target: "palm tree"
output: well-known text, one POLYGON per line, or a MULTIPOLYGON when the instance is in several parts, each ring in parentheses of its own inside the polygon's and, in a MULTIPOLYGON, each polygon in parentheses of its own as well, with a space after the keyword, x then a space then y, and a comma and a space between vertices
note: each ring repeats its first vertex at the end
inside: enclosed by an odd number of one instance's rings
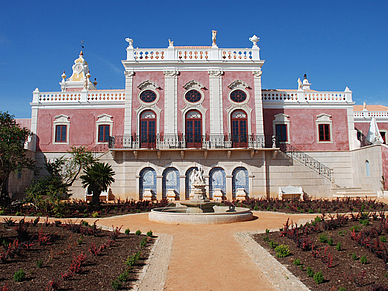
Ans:
POLYGON ((80 176, 84 188, 90 187, 93 194, 91 203, 94 205, 99 205, 99 197, 102 191, 106 190, 115 180, 113 177, 115 174, 110 164, 106 163, 95 162, 95 163, 87 167, 84 171, 84 175, 80 176))

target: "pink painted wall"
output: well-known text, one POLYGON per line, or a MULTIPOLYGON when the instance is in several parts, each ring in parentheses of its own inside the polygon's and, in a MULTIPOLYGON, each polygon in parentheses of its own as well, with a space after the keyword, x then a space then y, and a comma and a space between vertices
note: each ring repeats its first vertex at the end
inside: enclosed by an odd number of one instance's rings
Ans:
POLYGON ((30 130, 31 130, 31 119, 27 118, 29 119, 25 118, 27 119, 15 119, 16 123, 22 128, 26 128, 30 130))
POLYGON ((138 85, 145 81, 149 80, 155 83, 155 84, 161 88, 157 90, 159 94, 159 99, 156 105, 161 109, 159 123, 160 133, 163 133, 164 129, 164 90, 165 80, 163 72, 159 72, 153 71, 155 72, 136 72, 133 78, 133 85, 132 108, 132 127, 131 132, 136 134, 138 123, 136 109, 140 107, 140 103, 138 97, 140 91, 141 91, 138 87, 138 85))
POLYGON ((273 136, 273 121, 276 114, 282 113, 290 116, 290 130, 289 128, 290 135, 289 139, 291 144, 301 150, 315 151, 324 150, 328 151, 349 150, 347 118, 347 113, 346 109, 264 109, 264 125, 265 135, 273 136), (333 143, 318 143, 316 120, 318 114, 325 113, 332 116, 332 131, 333 143))
POLYGON ((183 120, 181 110, 186 106, 184 94, 187 91, 183 87, 186 83, 192 80, 198 81, 200 83, 205 87, 202 91, 204 95, 204 99, 202 103, 201 103, 203 107, 207 109, 205 116, 202 116, 202 118, 205 122, 205 132, 202 133, 210 132, 210 122, 209 99, 209 76, 207 72, 200 72, 191 71, 187 72, 180 72, 177 81, 177 95, 178 121, 177 119, 178 125, 178 133, 184 133, 183 124, 183 120))
POLYGON ((382 147, 381 145, 382 157, 382 172, 386 180, 387 179, 388 181, 388 147, 383 145, 382 147))
POLYGON ((39 109, 38 113, 37 136, 37 150, 44 152, 64 152, 70 149, 71 146, 85 146, 89 149, 93 149, 95 145, 97 133, 96 123, 98 115, 106 114, 111 115, 113 123, 112 135, 122 135, 124 130, 124 108, 107 108, 105 109, 39 109), (69 144, 53 144, 54 134, 54 125, 55 117, 61 114, 63 114, 69 117, 70 124, 69 133, 69 144))
MULTIPOLYGON (((229 93, 232 91, 228 87, 233 81, 240 80, 246 83, 250 87, 245 89, 248 91, 249 96, 249 100, 247 106, 253 109, 255 108, 255 98, 254 93, 255 95, 254 88, 254 77, 252 72, 225 71, 223 77, 222 81, 223 103, 223 123, 224 133, 227 134, 229 133, 229 125, 230 121, 228 115, 227 110, 231 105, 229 97, 229 93)), ((256 117, 254 109, 250 117, 251 121, 251 133, 254 134, 256 133, 256 117)), ((246 111, 247 115, 250 113, 246 111)))
MULTIPOLYGON (((364 136, 366 137, 368 133, 370 125, 370 122, 355 122, 355 128, 361 131, 364 136)), ((378 122, 377 123, 378 127, 380 131, 383 130, 388 131, 388 123, 378 122)), ((386 136, 386 141, 384 142, 388 144, 388 136, 386 136)))

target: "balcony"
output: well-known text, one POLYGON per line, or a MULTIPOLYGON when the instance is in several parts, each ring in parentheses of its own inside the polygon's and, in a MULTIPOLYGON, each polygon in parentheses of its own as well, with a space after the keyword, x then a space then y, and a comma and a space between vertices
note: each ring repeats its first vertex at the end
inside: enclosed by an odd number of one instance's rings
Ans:
POLYGON ((153 149, 157 150, 180 149, 202 149, 206 150, 213 149, 236 149, 240 148, 247 149, 253 149, 272 148, 272 136, 256 135, 237 136, 229 135, 202 135, 186 136, 182 134, 171 135, 167 134, 160 134, 156 135, 133 135, 111 136, 109 142, 109 150, 142 149, 153 149))

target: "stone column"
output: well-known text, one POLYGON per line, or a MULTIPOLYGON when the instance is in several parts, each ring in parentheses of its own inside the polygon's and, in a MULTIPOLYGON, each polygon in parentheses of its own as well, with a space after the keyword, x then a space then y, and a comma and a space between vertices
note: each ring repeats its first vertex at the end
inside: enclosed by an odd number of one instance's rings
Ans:
POLYGON ((222 79, 223 71, 219 70, 209 70, 209 87, 210 109, 210 134, 223 134, 223 118, 222 85, 222 79))
POLYGON ((162 187, 162 183, 163 175, 158 175, 156 176, 157 184, 157 191, 156 196, 158 201, 159 199, 159 201, 163 198, 162 196, 163 192, 162 187))
POLYGON ((124 123, 124 135, 129 135, 131 134, 132 116, 132 104, 133 84, 133 78, 134 72, 132 71, 125 71, 125 102, 124 123))
POLYGON ((233 199, 233 195, 232 182, 233 176, 231 175, 226 175, 226 198, 230 201, 234 200, 233 199))
POLYGON ((164 71, 165 79, 165 100, 164 104, 165 104, 164 112, 165 116, 164 121, 165 126, 164 131, 165 134, 177 134, 177 77, 179 72, 175 70, 168 70, 164 71))
POLYGON ((186 175, 181 175, 179 176, 180 180, 180 190, 179 199, 182 200, 186 200, 185 195, 186 185, 185 181, 186 183, 186 175))
POLYGON ((262 72, 260 67, 258 70, 252 72, 254 76, 254 91, 255 105, 256 125, 256 134, 260 136, 264 136, 264 131, 263 118, 264 120, 263 113, 262 97, 261 82, 261 78, 262 72))

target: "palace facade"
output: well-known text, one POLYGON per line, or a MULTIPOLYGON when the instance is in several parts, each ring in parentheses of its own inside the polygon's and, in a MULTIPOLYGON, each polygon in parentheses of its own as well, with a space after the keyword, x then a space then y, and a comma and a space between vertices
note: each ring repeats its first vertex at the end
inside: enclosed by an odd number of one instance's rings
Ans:
MULTIPOLYGON (((384 143, 370 144, 365 140, 372 117, 376 118, 382 134, 386 139, 388 127, 388 107, 354 106, 352 91, 347 87, 342 91, 314 91, 306 76, 296 83, 295 89, 263 89, 262 84, 262 68, 265 62, 261 59, 257 36, 251 37, 252 47, 248 49, 230 48, 218 48, 214 33, 212 46, 175 46, 171 40, 167 48, 134 49, 133 40, 127 39, 126 58, 123 62, 126 89, 98 90, 92 80, 88 65, 82 52, 74 62, 70 78, 63 73, 59 92, 42 92, 37 88, 33 93, 31 120, 19 120, 35 134, 28 145, 39 163, 43 163, 44 157, 51 159, 64 155, 73 146, 84 146, 95 153, 100 160, 111 164, 116 174, 110 193, 110 197, 135 199, 152 198, 188 199, 191 191, 190 179, 193 169, 201 165, 204 170, 210 199, 233 199, 247 197, 276 197, 280 188, 289 185, 302 187, 306 194, 315 197, 324 197, 350 195, 375 196, 380 189, 381 176, 388 174, 387 162, 388 148, 384 143)), ((85 199, 85 191, 78 180, 73 189, 73 198, 85 199)))

